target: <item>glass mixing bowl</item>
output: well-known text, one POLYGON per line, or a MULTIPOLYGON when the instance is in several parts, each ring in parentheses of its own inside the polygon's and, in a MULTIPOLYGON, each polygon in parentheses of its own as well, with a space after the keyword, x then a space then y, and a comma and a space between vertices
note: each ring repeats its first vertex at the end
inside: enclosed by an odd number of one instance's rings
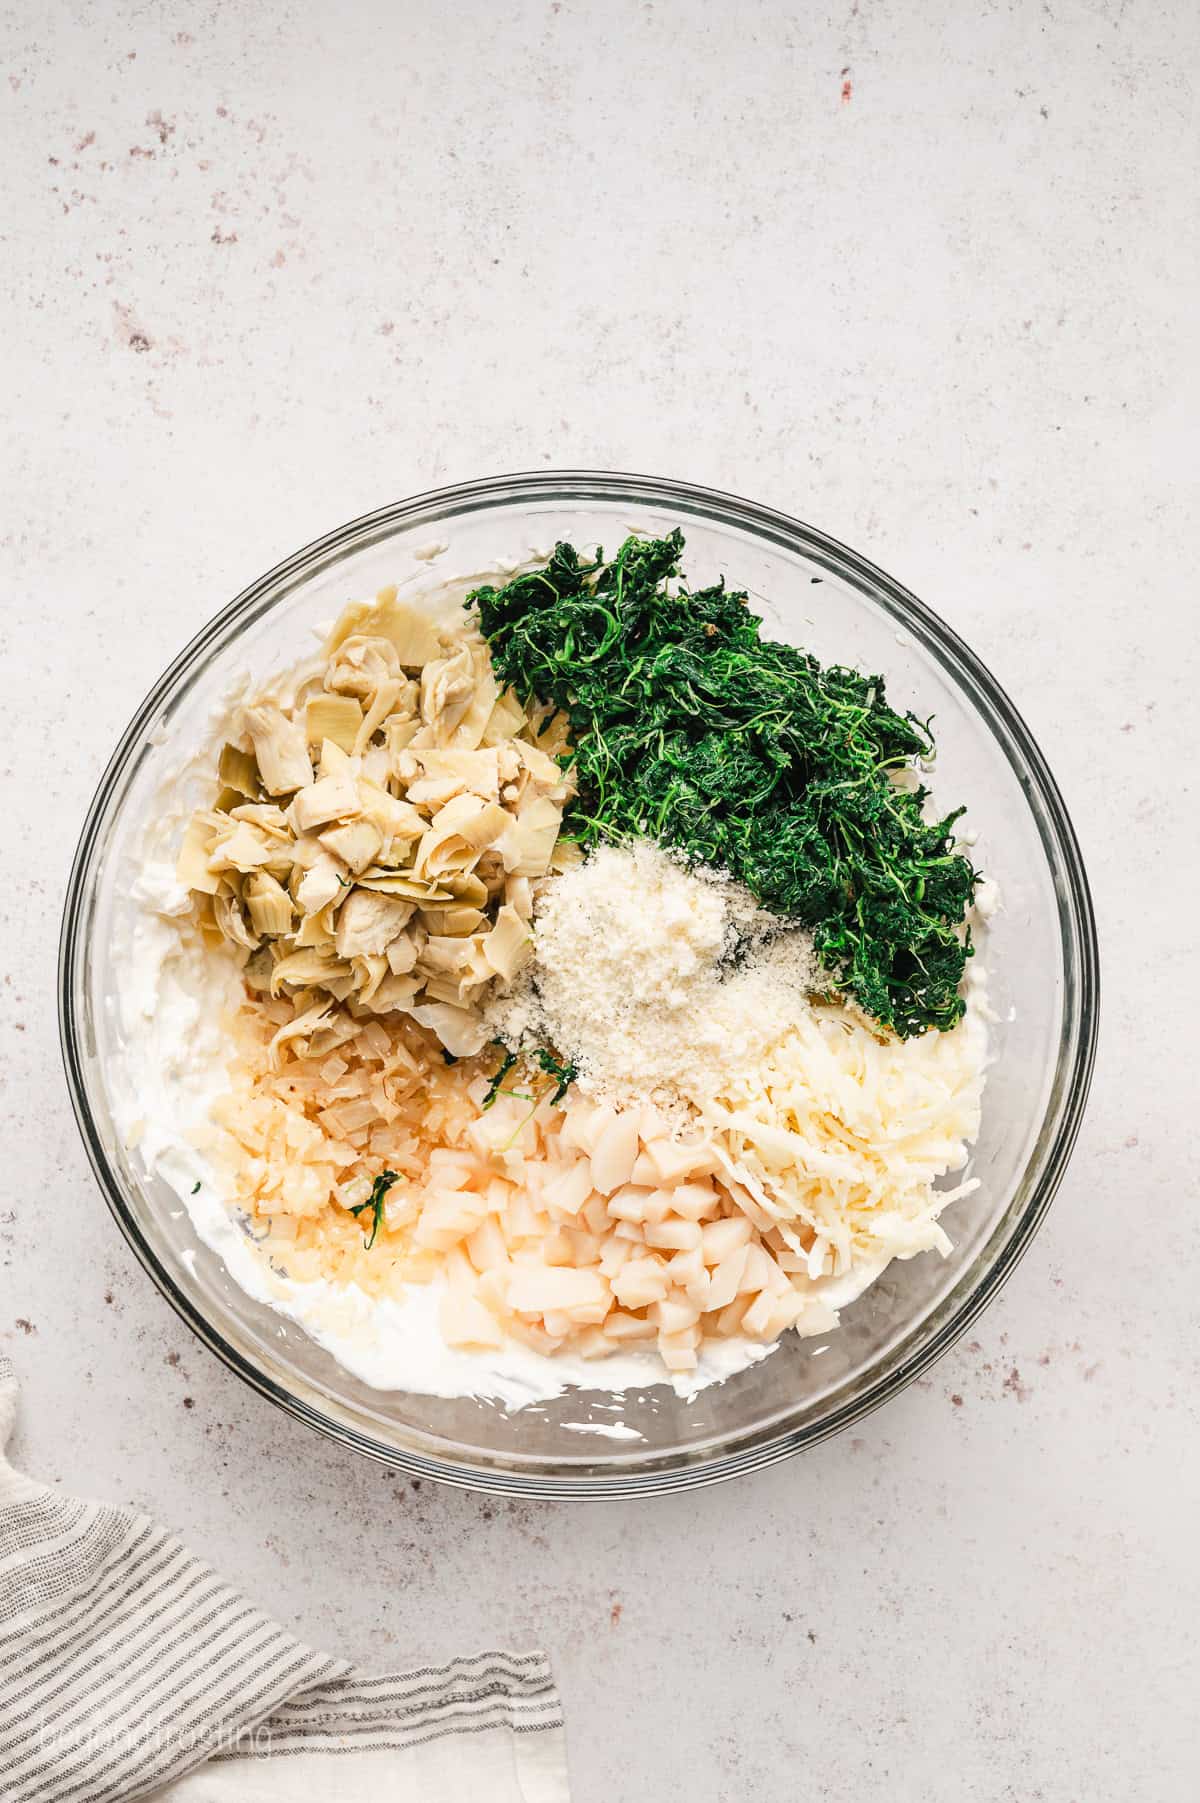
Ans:
POLYGON ((1062 1176, 1083 1112, 1097 1033, 1098 971, 1094 919, 1077 842, 1052 775, 1013 705, 967 647, 918 600, 862 558, 794 519, 723 494, 655 478, 573 472, 520 475, 468 483, 393 505, 332 532, 255 582, 202 630, 154 686, 119 743, 91 805, 70 878, 60 946, 60 1025, 71 1098, 95 1173, 119 1225, 150 1274, 187 1324, 249 1384, 305 1422, 368 1456, 424 1476, 502 1493, 553 1497, 658 1493, 719 1480, 781 1458, 837 1432, 897 1392, 947 1349, 998 1290, 1031 1240, 1062 1176), (664 1385, 625 1393, 620 1416, 641 1437, 616 1440, 602 1433, 615 1419, 611 1393, 579 1390, 510 1414, 493 1402, 374 1390, 352 1377, 299 1328, 244 1293, 197 1234, 176 1196, 123 1143, 114 1121, 113 1077, 122 1052, 113 1003, 114 950, 128 917, 137 846, 156 788, 204 739, 214 707, 240 672, 272 669, 312 645, 311 629, 354 599, 414 573, 432 539, 448 544, 437 569, 463 573, 463 592, 502 560, 561 539, 613 547, 632 528, 662 533, 679 524, 686 534, 685 568, 695 585, 723 574, 750 591, 771 635, 802 644, 822 658, 884 673, 893 704, 936 716, 942 800, 969 799, 978 865, 999 879, 1004 903, 989 932, 990 995, 996 1018, 982 1129, 969 1167, 980 1187, 944 1217, 955 1250, 893 1264, 823 1338, 788 1336, 766 1360, 684 1402, 664 1385))

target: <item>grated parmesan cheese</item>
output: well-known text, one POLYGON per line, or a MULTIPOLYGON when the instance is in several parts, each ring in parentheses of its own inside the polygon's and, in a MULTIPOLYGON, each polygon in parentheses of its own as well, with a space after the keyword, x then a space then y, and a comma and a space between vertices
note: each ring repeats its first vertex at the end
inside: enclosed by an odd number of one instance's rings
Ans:
POLYGON ((534 961, 511 993, 492 1002, 489 1024, 510 1046, 549 1042, 578 1065, 581 1092, 606 1100, 649 1100, 665 1108, 717 1091, 729 1071, 753 1068, 807 1007, 816 967, 809 935, 759 908, 749 891, 721 873, 687 866, 650 841, 598 849, 582 864, 541 887, 534 919, 534 961))

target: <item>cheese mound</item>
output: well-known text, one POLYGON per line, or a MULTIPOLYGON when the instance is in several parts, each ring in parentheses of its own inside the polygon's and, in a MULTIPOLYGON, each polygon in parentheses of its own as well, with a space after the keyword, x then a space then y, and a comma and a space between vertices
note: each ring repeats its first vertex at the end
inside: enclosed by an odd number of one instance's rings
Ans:
POLYGON ((651 841, 595 849, 581 865, 537 887, 533 933, 533 960, 511 992, 494 999, 487 1014, 494 1031, 510 1045, 551 1043, 574 1062, 581 1093, 621 1104, 649 1100, 674 1111, 720 1086, 726 1072, 754 1066, 806 1008, 816 966, 808 932, 761 909, 750 892, 721 872, 688 865, 651 841))
POLYGON ((742 1179, 758 1210, 774 1222, 787 1243, 806 1245, 810 1275, 837 1274, 934 1249, 945 1255, 952 1244, 937 1219, 944 1207, 978 1187, 974 1179, 949 1188, 935 1188, 938 1178, 963 1169, 979 1128, 987 1049, 986 986, 982 970, 973 968, 968 984, 966 1016, 952 1033, 931 1032, 907 1041, 886 1037, 847 1010, 820 1006, 804 1011, 760 1063, 728 1069, 719 1091, 701 1102, 701 1113, 722 1151, 726 1170, 742 1179))

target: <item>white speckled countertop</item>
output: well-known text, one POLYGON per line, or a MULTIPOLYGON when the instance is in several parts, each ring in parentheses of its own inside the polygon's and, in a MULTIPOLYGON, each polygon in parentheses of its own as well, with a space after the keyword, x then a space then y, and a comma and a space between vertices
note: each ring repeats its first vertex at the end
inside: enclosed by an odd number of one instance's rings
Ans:
POLYGON ((1190 0, 792 5, 553 0, 133 5, 23 0, 5 8, 5 430, 3 1180, 0 1190, 0 1337, 25 1382, 22 1461, 63 1484, 149 1508, 300 1632, 337 1651, 389 1664, 513 1638, 550 1647, 566 1694, 576 1803, 855 1803, 878 1794, 899 1803, 1181 1803, 1196 1796, 1197 1445, 1196 910, 1197 517, 1195 136, 1200 27, 1190 0), (506 1504, 403 1481, 327 1445, 247 1391, 180 1327, 124 1247, 88 1172, 67 1105, 54 1024, 55 942, 62 886, 85 805, 115 737, 152 679, 205 618, 279 556, 360 511, 452 478, 566 463, 657 471, 733 489, 794 512, 859 548, 915 589, 975 645, 1023 710, 1066 791, 1095 883, 1105 966, 1105 1026, 1090 1116, 1050 1221, 995 1307, 929 1376, 849 1435, 735 1486, 642 1506, 506 1504))

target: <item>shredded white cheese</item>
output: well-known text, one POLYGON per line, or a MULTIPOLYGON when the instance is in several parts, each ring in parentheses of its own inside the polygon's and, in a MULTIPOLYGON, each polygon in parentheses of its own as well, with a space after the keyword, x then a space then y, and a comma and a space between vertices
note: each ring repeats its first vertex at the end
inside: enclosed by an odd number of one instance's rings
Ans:
POLYGON ((986 985, 983 970, 973 966, 968 980, 966 1016, 953 1031, 903 1040, 883 1036, 844 1011, 819 1007, 803 1012, 765 1058, 754 1066, 728 1067, 719 1092, 702 1100, 701 1110, 736 1174, 790 1243, 798 1228, 808 1245, 809 1273, 840 1274, 858 1266, 935 1249, 944 1255, 952 1244, 937 1219, 946 1205, 978 1187, 974 1180, 938 1189, 938 1179, 964 1168, 979 1128, 987 1049, 986 985))

